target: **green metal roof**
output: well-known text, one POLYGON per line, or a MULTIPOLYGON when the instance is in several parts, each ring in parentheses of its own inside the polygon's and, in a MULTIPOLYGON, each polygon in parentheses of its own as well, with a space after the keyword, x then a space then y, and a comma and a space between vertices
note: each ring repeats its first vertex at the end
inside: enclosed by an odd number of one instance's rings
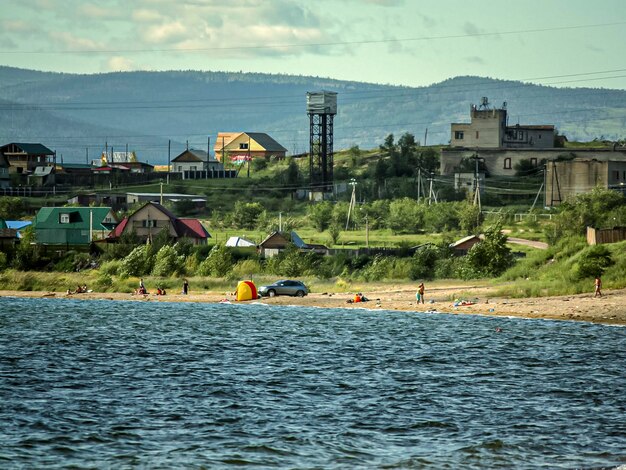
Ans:
POLYGON ((109 214, 113 215, 111 208, 103 207, 44 207, 39 210, 34 220, 34 227, 37 241, 40 243, 55 244, 85 244, 89 243, 90 226, 90 213, 93 217, 93 225, 92 229, 95 231, 110 231, 115 224, 106 223, 104 220, 109 214), (69 215, 69 222, 61 223, 62 215, 69 215))
POLYGON ((54 155, 54 152, 42 144, 38 143, 11 143, 0 147, 0 151, 6 148, 11 145, 14 145, 20 149, 25 153, 31 155, 54 155))

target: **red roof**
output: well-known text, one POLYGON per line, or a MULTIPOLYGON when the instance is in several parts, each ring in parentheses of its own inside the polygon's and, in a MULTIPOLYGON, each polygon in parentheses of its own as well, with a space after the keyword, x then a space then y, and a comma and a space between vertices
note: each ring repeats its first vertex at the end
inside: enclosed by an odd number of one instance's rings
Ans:
POLYGON ((177 232, 182 235, 194 238, 210 238, 210 235, 202 225, 198 219, 177 219, 177 232))
POLYGON ((109 235, 107 238, 116 238, 120 237, 124 230, 128 222, 128 218, 126 216, 115 228, 109 235))

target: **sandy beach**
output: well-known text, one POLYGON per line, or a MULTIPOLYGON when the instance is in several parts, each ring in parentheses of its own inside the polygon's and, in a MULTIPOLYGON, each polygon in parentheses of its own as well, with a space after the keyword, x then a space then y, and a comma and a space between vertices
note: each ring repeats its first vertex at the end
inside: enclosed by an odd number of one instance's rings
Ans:
MULTIPOLYGON (((265 298, 254 301, 272 305, 288 305, 327 308, 359 308, 407 311, 424 311, 455 314, 476 314, 492 316, 508 316, 576 321, 621 325, 626 325, 626 289, 605 291, 602 297, 594 298, 593 293, 524 299, 510 299, 494 297, 495 287, 479 287, 473 288, 466 285, 455 287, 434 287, 426 290, 426 304, 417 305, 415 299, 415 291, 405 287, 395 289, 389 288, 364 292, 369 301, 362 303, 348 303, 354 296, 350 293, 312 293, 303 298, 285 297, 265 298), (449 299, 455 299, 464 292, 466 300, 473 301, 473 305, 461 305, 449 299), (471 292, 471 298, 467 298, 467 292, 471 292)), ((100 299, 134 301, 199 302, 219 302, 226 299, 234 303, 234 297, 230 294, 211 292, 199 293, 192 290, 189 295, 176 294, 163 296, 149 295, 144 296, 125 293, 100 293, 94 292, 69 295, 63 292, 19 291, 0 291, 0 297, 22 297, 60 299, 100 299)))

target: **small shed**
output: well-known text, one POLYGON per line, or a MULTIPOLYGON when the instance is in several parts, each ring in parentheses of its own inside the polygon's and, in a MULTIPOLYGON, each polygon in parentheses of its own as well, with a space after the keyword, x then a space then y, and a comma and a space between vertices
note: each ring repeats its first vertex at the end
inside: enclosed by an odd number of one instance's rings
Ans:
POLYGON ((462 256, 466 255, 471 248, 478 243, 479 243, 483 240, 477 235, 470 235, 461 239, 449 245, 453 250, 456 256, 462 256))

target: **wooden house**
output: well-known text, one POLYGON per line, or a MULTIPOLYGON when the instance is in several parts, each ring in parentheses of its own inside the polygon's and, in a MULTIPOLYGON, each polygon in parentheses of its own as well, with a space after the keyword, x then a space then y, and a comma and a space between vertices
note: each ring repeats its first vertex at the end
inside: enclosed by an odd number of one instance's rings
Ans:
POLYGON ((124 218, 108 238, 108 241, 115 243, 123 234, 134 232, 138 238, 144 242, 150 242, 164 230, 168 233, 169 237, 174 240, 186 239, 195 245, 205 245, 211 236, 198 219, 184 218, 178 218, 165 207, 155 202, 148 202, 127 218, 124 218))
POLYGON ((214 145, 215 158, 223 163, 229 161, 239 163, 258 158, 268 158, 273 157, 281 159, 286 157, 287 149, 280 144, 266 133, 250 132, 220 132, 214 145))
POLYGON ((54 152, 45 146, 39 143, 9 143, 0 147, 0 154, 4 154, 8 161, 10 173, 25 174, 33 173, 37 167, 53 166, 53 161, 54 152))

